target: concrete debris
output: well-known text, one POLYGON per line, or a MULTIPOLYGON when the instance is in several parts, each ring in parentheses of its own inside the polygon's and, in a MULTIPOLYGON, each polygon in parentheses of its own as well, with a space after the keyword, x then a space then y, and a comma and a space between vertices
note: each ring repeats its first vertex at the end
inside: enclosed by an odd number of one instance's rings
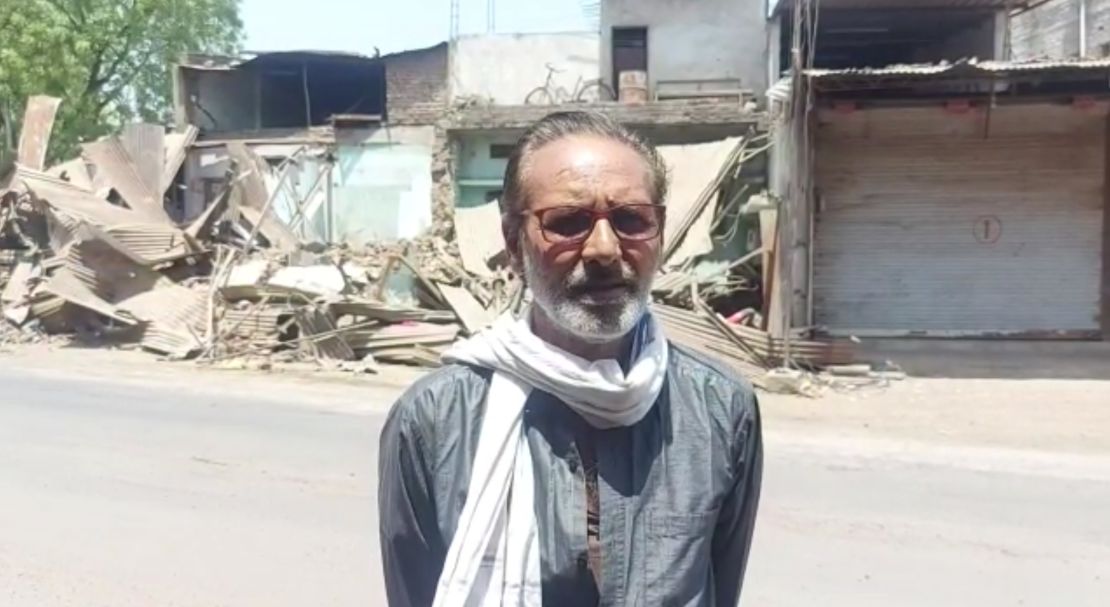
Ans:
MULTIPOLYGON (((219 367, 265 369, 297 364, 359 373, 376 372, 379 364, 439 365, 441 354, 461 337, 478 333, 503 312, 521 313, 529 293, 507 263, 498 203, 454 210, 454 241, 437 228, 418 238, 353 247, 319 242, 322 233, 334 234, 307 222, 337 159, 328 151, 312 157, 316 176, 296 188, 285 182, 305 148, 291 146, 282 164, 272 153, 264 159, 243 142, 228 141, 223 178, 206 178, 203 194, 185 187, 181 169, 199 134, 193 127, 174 133, 152 124, 127 125, 120 134, 83 145, 82 157, 44 169, 42 160, 57 101, 38 97, 29 102, 24 160, 0 174, 0 339, 6 343, 67 336, 92 344, 130 344, 171 359, 189 359, 219 367)), ((721 360, 762 388, 814 396, 824 391, 883 384, 905 377, 897 367, 859 365, 856 341, 812 339, 808 329, 771 333, 768 324, 778 213, 757 176, 766 138, 748 135, 710 143, 664 148, 660 152, 676 174, 668 203, 663 269, 653 288, 654 311, 673 344, 721 360)))
POLYGON ((518 286, 507 269, 472 272, 465 267, 456 244, 431 236, 404 242, 377 243, 359 249, 309 242, 288 227, 272 210, 275 186, 268 164, 244 146, 230 145, 231 164, 222 186, 212 190, 204 212, 186 225, 174 219, 170 210, 186 153, 197 137, 196 128, 173 134, 156 125, 128 125, 121 134, 84 145, 82 157, 48 168, 18 164, 0 176, 0 336, 6 344, 63 335, 96 345, 132 344, 170 359, 191 359, 223 366, 239 360, 251 368, 271 368, 274 363, 309 364, 361 373, 374 372, 380 362, 438 366, 440 353, 462 335, 474 333, 508 305, 518 286))

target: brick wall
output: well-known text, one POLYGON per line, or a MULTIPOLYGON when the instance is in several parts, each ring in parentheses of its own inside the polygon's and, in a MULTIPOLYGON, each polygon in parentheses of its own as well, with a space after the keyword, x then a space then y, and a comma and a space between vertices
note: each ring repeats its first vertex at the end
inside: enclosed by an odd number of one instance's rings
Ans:
POLYGON ((392 124, 433 125, 444 117, 447 104, 448 60, 448 47, 445 42, 433 47, 398 53, 382 57, 386 67, 387 89, 387 120, 392 124))
MULTIPOLYGON (((643 127, 717 125, 757 125, 766 120, 762 113, 746 111, 735 99, 720 101, 706 99, 690 100, 668 100, 643 104, 602 103, 572 106, 570 109, 586 109, 603 113, 623 124, 635 127, 643 127)), ((551 112, 567 110, 565 106, 520 105, 516 106, 478 106, 462 108, 453 113, 449 128, 457 130, 524 129, 551 112)))
MULTIPOLYGON (((1080 37, 1079 18, 1079 0, 1051 0, 1013 18, 1011 24, 1011 46, 1013 59, 1019 61, 1075 58, 1079 56, 1080 37)), ((1087 0, 1087 58, 1105 57, 1110 53, 1110 0, 1087 0)))

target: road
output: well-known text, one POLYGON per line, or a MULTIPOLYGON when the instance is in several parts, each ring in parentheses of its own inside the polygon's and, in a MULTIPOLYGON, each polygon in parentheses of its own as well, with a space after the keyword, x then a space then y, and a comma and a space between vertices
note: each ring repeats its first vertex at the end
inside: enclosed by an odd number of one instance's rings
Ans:
MULTIPOLYGON (((89 368, 64 373, 0 363, 0 606, 333 606, 384 605, 377 548, 375 498, 376 437, 395 387, 349 382, 318 383, 291 378, 166 370, 106 380, 89 368)), ((823 421, 790 422, 790 405, 767 398, 767 461, 764 495, 744 600, 745 606, 1104 606, 1110 593, 1110 457, 1092 447, 1080 451, 1037 449, 850 434, 823 421)))

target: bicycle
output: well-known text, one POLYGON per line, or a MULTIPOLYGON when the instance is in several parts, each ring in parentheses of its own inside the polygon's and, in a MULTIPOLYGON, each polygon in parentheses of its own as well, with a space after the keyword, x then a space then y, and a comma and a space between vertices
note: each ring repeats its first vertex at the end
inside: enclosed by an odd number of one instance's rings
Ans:
POLYGON ((593 79, 587 80, 579 76, 573 91, 569 91, 564 87, 553 82, 553 75, 566 71, 555 68, 552 64, 548 63, 546 66, 548 73, 544 84, 531 91, 525 98, 524 103, 528 105, 558 105, 564 103, 593 103, 601 101, 615 101, 615 92, 600 79, 593 79))

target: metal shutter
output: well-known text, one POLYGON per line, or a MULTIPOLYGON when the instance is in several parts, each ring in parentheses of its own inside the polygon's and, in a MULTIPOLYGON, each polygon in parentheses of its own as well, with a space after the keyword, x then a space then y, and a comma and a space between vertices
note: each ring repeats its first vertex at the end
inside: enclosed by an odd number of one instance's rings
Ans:
POLYGON ((814 262, 814 310, 816 323, 832 334, 879 335, 1081 335, 1098 333, 1106 122, 1106 106, 1084 109, 1059 105, 1031 105, 976 109, 960 115, 937 107, 821 113, 817 137, 817 197, 814 262))

